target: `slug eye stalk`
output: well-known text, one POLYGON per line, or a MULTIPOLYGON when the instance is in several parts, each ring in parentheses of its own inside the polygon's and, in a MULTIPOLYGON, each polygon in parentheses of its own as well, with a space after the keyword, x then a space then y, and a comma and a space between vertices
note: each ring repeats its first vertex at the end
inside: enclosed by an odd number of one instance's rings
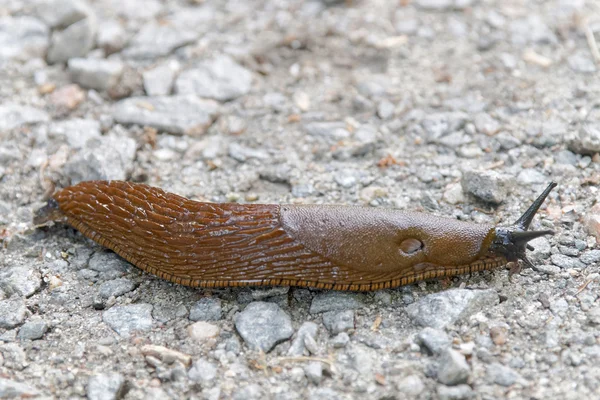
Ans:
POLYGON ((504 256, 510 262, 516 263, 515 267, 510 270, 511 275, 521 270, 518 264, 518 260, 523 261, 526 266, 533 267, 532 263, 526 256, 526 250, 535 250, 528 242, 536 238, 547 235, 554 235, 554 230, 527 231, 535 215, 553 188, 558 184, 552 181, 520 218, 511 226, 507 227, 496 227, 496 236, 491 246, 491 250, 504 256))

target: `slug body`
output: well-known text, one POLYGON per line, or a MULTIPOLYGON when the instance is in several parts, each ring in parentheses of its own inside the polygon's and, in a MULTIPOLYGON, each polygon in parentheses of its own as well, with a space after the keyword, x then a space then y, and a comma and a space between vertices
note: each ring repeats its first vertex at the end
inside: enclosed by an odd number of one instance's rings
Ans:
POLYGON ((340 290, 374 290, 399 286, 422 280, 496 268, 521 259, 527 263, 525 251, 527 241, 552 231, 527 231, 531 219, 555 184, 551 184, 514 226, 502 228, 465 222, 419 213, 353 206, 224 204, 197 202, 145 185, 119 181, 87 181, 64 189, 56 193, 45 208, 40 210, 34 222, 39 223, 49 219, 65 221, 89 238, 110 249, 145 271, 183 285, 209 287, 276 285, 306 286, 340 290))

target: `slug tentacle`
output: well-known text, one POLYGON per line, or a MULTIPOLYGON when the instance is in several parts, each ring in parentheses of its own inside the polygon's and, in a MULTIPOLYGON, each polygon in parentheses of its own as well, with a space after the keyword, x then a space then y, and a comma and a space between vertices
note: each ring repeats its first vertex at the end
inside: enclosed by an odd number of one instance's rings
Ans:
POLYGON ((538 197, 521 217, 510 227, 496 227, 496 236, 490 248, 490 250, 503 256, 510 262, 514 263, 510 271, 510 275, 521 271, 517 260, 521 260, 528 267, 533 267, 532 263, 526 256, 526 250, 535 250, 528 242, 536 238, 547 235, 554 235, 554 230, 527 231, 535 215, 553 188, 558 184, 552 181, 548 186, 538 197))

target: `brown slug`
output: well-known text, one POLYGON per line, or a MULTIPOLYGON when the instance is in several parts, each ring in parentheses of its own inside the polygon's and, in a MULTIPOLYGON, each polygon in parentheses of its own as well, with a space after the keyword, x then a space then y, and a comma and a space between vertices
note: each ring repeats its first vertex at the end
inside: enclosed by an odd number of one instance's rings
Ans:
POLYGON ((188 286, 213 287, 273 285, 308 286, 325 289, 366 291, 395 287, 423 280, 498 268, 510 262, 518 268, 518 259, 531 266, 525 254, 526 249, 532 249, 528 241, 554 232, 549 230, 527 231, 534 216, 556 183, 551 183, 514 225, 503 227, 465 222, 422 213, 352 206, 240 204, 230 203, 218 204, 193 201, 148 185, 119 181, 88 181, 57 191, 45 207, 39 210, 34 220, 36 226, 48 220, 65 221, 87 237, 112 250, 141 269, 173 282, 188 286))

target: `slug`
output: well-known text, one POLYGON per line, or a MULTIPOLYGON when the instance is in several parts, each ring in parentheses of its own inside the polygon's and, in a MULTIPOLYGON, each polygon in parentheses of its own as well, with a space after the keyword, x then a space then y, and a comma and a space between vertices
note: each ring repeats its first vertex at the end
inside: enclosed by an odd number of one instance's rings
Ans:
POLYGON ((551 230, 527 231, 534 216, 556 183, 552 182, 521 217, 512 225, 503 227, 465 222, 422 213, 354 206, 242 204, 228 203, 219 204, 193 201, 148 185, 120 181, 87 181, 58 191, 36 215, 33 222, 38 225, 50 220, 66 222, 87 237, 112 250, 139 268, 166 280, 193 287, 220 287, 274 285, 305 286, 326 289, 364 291, 396 287, 418 281, 498 268, 511 263, 513 272, 518 271, 518 259, 529 266, 533 264, 526 258, 526 249, 533 249, 527 242, 542 235, 554 234, 551 230))

